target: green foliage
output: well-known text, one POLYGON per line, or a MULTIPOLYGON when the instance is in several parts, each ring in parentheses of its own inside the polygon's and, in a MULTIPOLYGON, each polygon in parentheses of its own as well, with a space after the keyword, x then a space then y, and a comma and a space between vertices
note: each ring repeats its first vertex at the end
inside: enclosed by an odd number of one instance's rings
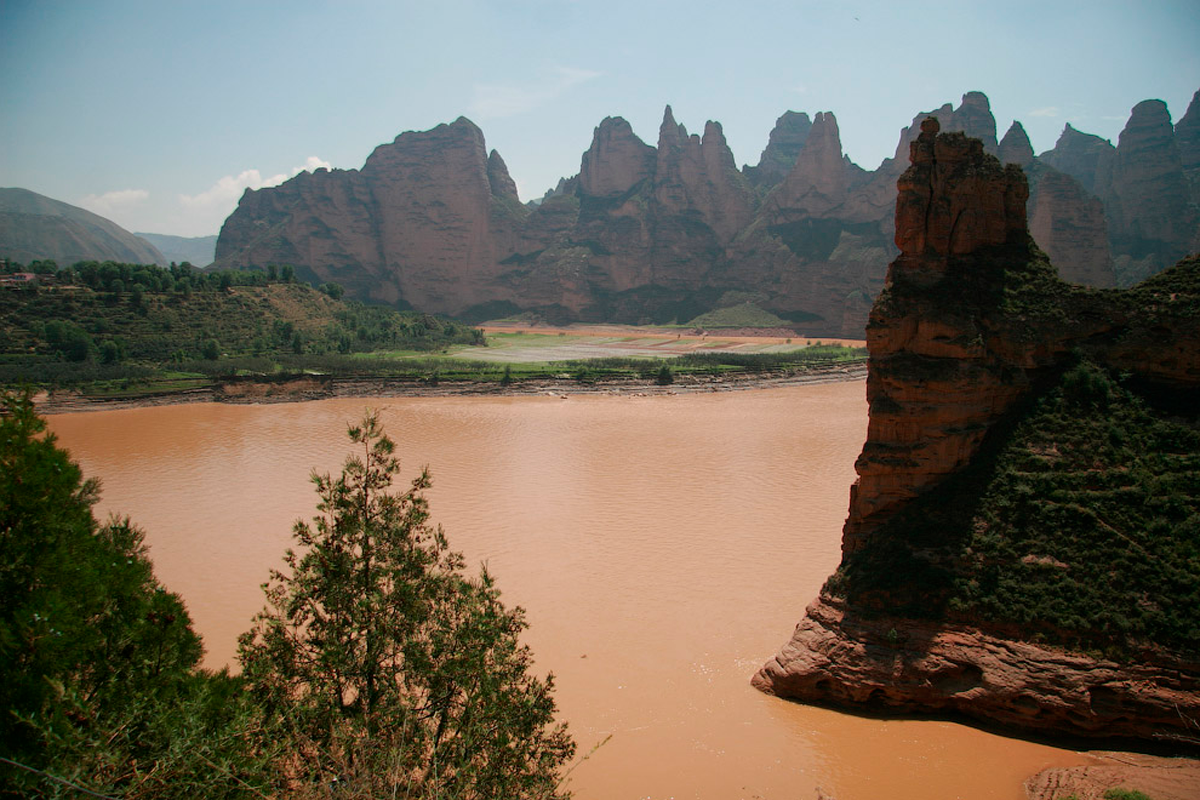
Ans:
POLYGON ((788 321, 760 308, 749 300, 736 305, 716 309, 696 317, 686 324, 690 327, 713 328, 766 328, 789 327, 788 321))
POLYGON ((656 378, 656 384, 662 386, 674 384, 674 374, 669 366, 664 363, 659 369, 656 378))
POLYGON ((261 781, 252 711, 237 693, 234 679, 197 670, 202 647, 180 599, 156 583, 140 531, 125 519, 97 525, 90 510, 97 497, 97 483, 85 479, 34 412, 28 393, 0 395, 0 568, 0 676, 0 755, 27 767, 0 766, 0 781, 21 797, 61 796, 62 780, 99 792, 134 797, 173 797, 197 792, 207 797, 232 796, 261 781))
POLYGON ((1103 796, 1105 800, 1152 800, 1151 797, 1140 791, 1121 788, 1118 787, 1106 790, 1103 796))
POLYGON ((280 788, 292 795, 322 794, 317 788, 337 780, 339 796, 518 798, 560 797, 558 770, 575 750, 564 726, 553 726, 552 680, 540 681, 529 674, 531 656, 518 637, 526 625, 521 609, 506 610, 487 571, 474 580, 463 575, 463 557, 450 550, 442 530, 431 526, 423 493, 431 481, 423 471, 404 493, 388 491, 399 469, 392 441, 385 436, 374 414, 348 432, 362 454, 348 458, 340 476, 313 475, 320 502, 314 524, 297 523, 293 533, 300 551, 287 551, 284 570, 273 572, 266 590, 268 605, 240 641, 240 657, 252 691, 284 733, 287 754, 279 761, 280 788))
POLYGON ((1097 651, 1125 659, 1155 648, 1200 655, 1200 430, 1157 413, 1103 370, 1083 361, 1066 370, 1057 384, 993 434, 972 466, 885 523, 866 550, 849 558, 825 588, 867 609, 878 608, 920 617, 958 620, 1066 646, 1097 651))
POLYGON ((40 290, 0 292, 0 386, 76 383, 110 377, 111 371, 95 369, 131 363, 153 370, 175 361, 223 357, 346 354, 384 350, 438 351, 454 344, 483 344, 482 332, 448 319, 340 300, 342 289, 335 284, 326 284, 318 291, 300 283, 271 281, 264 272, 200 272, 187 265, 164 268, 114 263, 80 262, 75 268, 60 271, 55 282, 40 290), (132 293, 116 294, 131 285, 132 293))

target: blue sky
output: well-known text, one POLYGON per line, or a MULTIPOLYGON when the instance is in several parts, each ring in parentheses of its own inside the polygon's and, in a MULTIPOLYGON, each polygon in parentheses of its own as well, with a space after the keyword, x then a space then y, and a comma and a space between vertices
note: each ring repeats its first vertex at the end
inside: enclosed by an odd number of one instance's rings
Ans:
POLYGON ((624 116, 642 139, 653 145, 666 103, 690 132, 702 132, 707 119, 721 122, 738 163, 756 163, 776 118, 786 110, 835 112, 847 155, 868 170, 894 152, 900 130, 916 115, 977 89, 989 95, 1001 135, 1014 118, 1022 121, 1038 153, 1052 147, 1065 123, 1116 142, 1131 107, 1145 98, 1162 98, 1177 121, 1200 85, 1200 2, 1124 2, 857 2, 834 0, 743 0, 737 3, 663 0, 361 0, 63 1, 1 0, 0 5, 0 186, 19 186, 99 212, 130 230, 193 236, 216 233, 245 187, 275 184, 307 166, 360 167, 376 144, 465 115, 481 127, 489 145, 503 155, 525 201, 577 171, 596 125, 606 116, 624 116))

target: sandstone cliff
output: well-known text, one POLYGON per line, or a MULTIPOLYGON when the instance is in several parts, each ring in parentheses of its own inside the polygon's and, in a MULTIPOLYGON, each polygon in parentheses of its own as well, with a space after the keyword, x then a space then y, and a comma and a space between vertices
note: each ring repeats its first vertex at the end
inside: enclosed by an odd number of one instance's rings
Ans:
POLYGON ((761 154, 759 162, 756 166, 743 166, 743 172, 752 185, 761 190, 768 190, 778 184, 788 174, 805 144, 812 125, 808 114, 789 111, 779 117, 769 136, 767 145, 761 154))
POLYGON ((498 154, 488 155, 481 130, 463 117, 429 131, 400 134, 393 143, 377 147, 360 170, 323 170, 300 174, 278 187, 246 192, 237 209, 225 222, 217 243, 216 264, 225 267, 264 267, 269 264, 293 264, 302 277, 341 283, 352 296, 454 315, 487 296, 486 282, 496 274, 499 260, 511 250, 518 226, 528 212, 517 200, 515 186, 498 154))
POLYGON ((999 143, 988 98, 968 91, 957 108, 947 102, 901 131, 896 156, 869 173, 844 155, 834 113, 781 115, 756 166, 738 170, 719 122, 708 121, 700 135, 689 133, 667 106, 655 143, 644 142, 621 117, 608 117, 598 125, 577 176, 563 180, 537 204, 522 206, 500 153, 486 150, 482 132, 465 118, 426 132, 408 132, 376 150, 361 169, 306 172, 276 188, 247 192, 221 233, 217 266, 245 268, 290 262, 304 279, 341 282, 352 296, 478 320, 527 310, 552 321, 685 322, 702 313, 746 300, 791 322, 805 335, 861 336, 895 250, 895 186, 924 117, 937 118, 944 132, 960 131, 983 142, 983 150, 1025 167, 1030 178, 1030 231, 1068 281, 1111 287, 1118 269, 1124 279, 1162 269, 1191 236, 1200 248, 1200 229, 1187 202, 1195 113, 1173 130, 1158 103, 1140 104, 1120 147, 1067 128, 1054 149, 1036 158, 1019 123, 999 143))
POLYGON ((1001 166, 976 139, 939 133, 937 119, 929 118, 911 147, 911 165, 898 182, 895 241, 900 249, 868 324, 870 422, 843 536, 843 561, 782 651, 754 677, 757 687, 782 696, 884 712, 955 711, 1012 727, 1091 736, 1188 737, 1200 730, 1200 633, 1189 623, 1200 611, 1191 589, 1200 581, 1200 551, 1188 520, 1200 510, 1200 435, 1196 435, 1194 394, 1200 387, 1200 258, 1194 258, 1130 291, 1097 291, 1062 283, 1029 236, 1025 207, 1026 180, 1017 165, 1001 166))

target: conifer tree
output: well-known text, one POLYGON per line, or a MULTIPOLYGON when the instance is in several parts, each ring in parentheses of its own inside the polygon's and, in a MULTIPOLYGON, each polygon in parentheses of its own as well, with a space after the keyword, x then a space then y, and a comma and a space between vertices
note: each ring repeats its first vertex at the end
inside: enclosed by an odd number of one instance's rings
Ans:
POLYGON ((552 676, 542 681, 530 674, 531 654, 518 638, 526 625, 521 608, 507 609, 486 569, 476 579, 465 576, 463 557, 450 549, 442 528, 431 526, 423 491, 431 485, 428 471, 422 471, 406 492, 389 491, 400 465, 375 413, 369 413, 348 434, 361 453, 347 459, 340 476, 313 475, 319 501, 313 525, 298 521, 293 532, 299 551, 287 551, 284 570, 274 571, 264 588, 268 604, 239 643, 244 675, 273 722, 286 730, 287 757, 280 760, 281 789, 298 796, 321 796, 336 783, 339 797, 555 798, 568 796, 559 787, 559 770, 575 750, 564 725, 555 725, 552 676))

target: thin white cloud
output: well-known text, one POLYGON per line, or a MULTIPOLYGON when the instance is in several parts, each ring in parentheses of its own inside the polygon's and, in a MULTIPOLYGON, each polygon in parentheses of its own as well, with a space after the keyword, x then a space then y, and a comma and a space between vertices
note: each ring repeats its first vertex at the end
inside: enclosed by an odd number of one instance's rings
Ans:
POLYGON ((128 212, 148 199, 151 195, 147 190, 141 189, 113 190, 100 195, 89 194, 79 202, 82 207, 99 215, 108 218, 128 212))
POLYGON ((236 176, 224 176, 208 189, 194 195, 179 194, 178 198, 183 214, 188 220, 187 228, 217 231, 229 214, 233 212, 246 189, 258 189, 276 186, 304 171, 315 171, 320 168, 331 169, 330 163, 315 156, 309 156, 303 165, 293 168, 290 175, 283 173, 264 177, 258 169, 245 170, 236 176))
POLYGON ((1034 117, 1055 117, 1059 116, 1060 110, 1058 106, 1051 106, 1035 109, 1029 112, 1029 116, 1034 117))
POLYGON ((473 99, 468 107, 470 115, 480 121, 484 120, 514 116, 531 110, 552 101, 576 86, 601 76, 602 72, 566 67, 557 67, 548 72, 538 83, 525 85, 477 84, 473 87, 473 99))

